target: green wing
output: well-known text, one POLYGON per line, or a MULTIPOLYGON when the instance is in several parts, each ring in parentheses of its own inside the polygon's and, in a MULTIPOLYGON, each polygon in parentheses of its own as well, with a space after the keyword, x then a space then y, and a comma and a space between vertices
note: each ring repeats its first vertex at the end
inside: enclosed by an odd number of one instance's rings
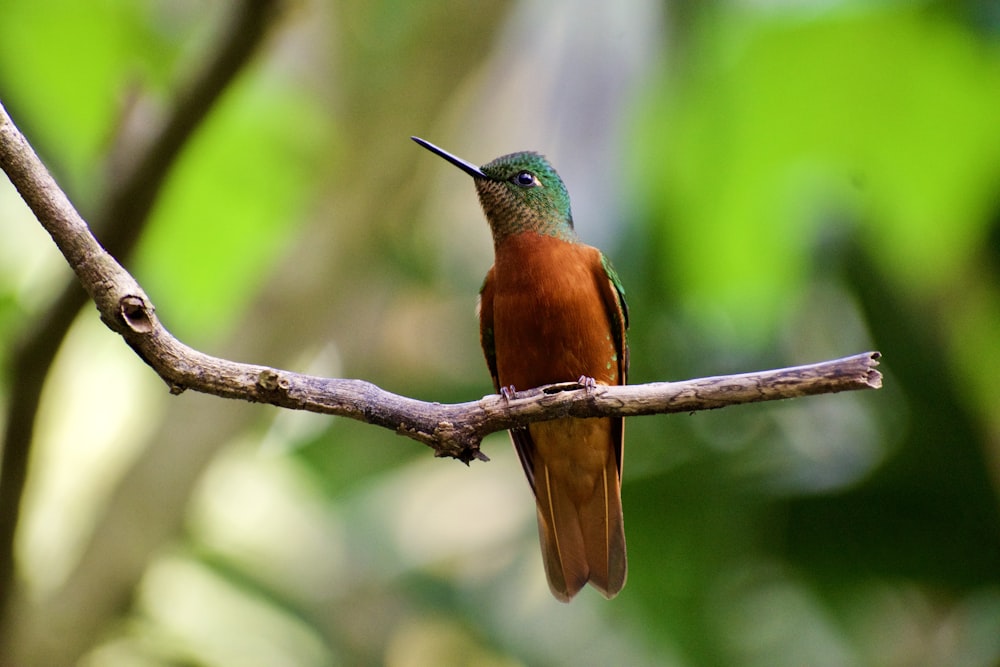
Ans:
POLYGON ((619 355, 619 366, 621 383, 625 385, 629 364, 629 352, 627 340, 627 330, 629 326, 629 314, 623 286, 615 270, 606 256, 602 252, 601 257, 601 265, 611 287, 605 294, 605 303, 611 317, 613 325, 612 329, 615 345, 619 355))
POLYGON ((480 322, 480 342, 493 383, 495 391, 499 391, 499 385, 494 333, 493 288, 493 278, 494 272, 491 267, 485 278, 481 288, 477 305, 477 312, 480 322))

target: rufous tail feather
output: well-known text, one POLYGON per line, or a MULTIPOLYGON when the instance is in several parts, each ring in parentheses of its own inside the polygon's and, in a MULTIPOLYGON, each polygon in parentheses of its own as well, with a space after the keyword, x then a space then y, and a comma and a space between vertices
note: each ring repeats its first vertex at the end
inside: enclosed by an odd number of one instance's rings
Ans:
POLYGON ((609 454, 603 473, 597 480, 590 495, 575 501, 561 482, 553 479, 547 466, 540 461, 534 474, 540 539, 546 573, 553 593, 558 600, 568 602, 588 581, 608 599, 617 595, 624 586, 627 568, 622 513, 617 468, 613 454, 609 454))

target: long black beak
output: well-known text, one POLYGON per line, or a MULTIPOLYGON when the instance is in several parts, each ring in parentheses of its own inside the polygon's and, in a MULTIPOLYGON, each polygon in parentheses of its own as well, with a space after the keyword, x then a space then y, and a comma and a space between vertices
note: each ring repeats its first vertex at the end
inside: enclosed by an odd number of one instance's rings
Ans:
POLYGON ((415 136, 411 136, 411 139, 423 147, 443 158, 475 178, 487 179, 491 178, 478 167, 456 156, 449 153, 425 140, 415 136))

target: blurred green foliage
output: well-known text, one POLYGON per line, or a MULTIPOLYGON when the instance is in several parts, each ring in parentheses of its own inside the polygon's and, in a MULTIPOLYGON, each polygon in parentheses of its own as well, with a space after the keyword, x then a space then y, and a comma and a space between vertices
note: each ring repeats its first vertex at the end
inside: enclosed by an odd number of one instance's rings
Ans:
POLYGON ((177 315, 168 323, 180 333, 202 338, 211 331, 211 338, 228 332, 235 319, 246 308, 298 230, 308 193, 315 185, 311 176, 320 162, 319 148, 330 144, 325 134, 329 129, 312 100, 302 99, 300 92, 275 80, 235 85, 177 165, 137 255, 136 264, 149 278, 145 286, 166 312, 177 315), (287 131, 289 126, 297 128, 291 137, 287 131), (254 191, 267 196, 247 196, 254 191))
MULTIPOLYGON (((467 400, 491 391, 478 348, 472 302, 490 260, 487 234, 468 184, 409 144, 407 134, 424 134, 476 162, 490 159, 455 142, 546 151, 567 179, 583 237, 611 229, 608 251, 626 285, 632 314, 632 382, 701 376, 810 362, 878 348, 884 355, 884 390, 629 422, 623 493, 630 554, 629 584, 612 603, 587 590, 568 607, 549 599, 541 569, 530 494, 504 435, 486 440, 493 463, 462 468, 370 426, 199 397, 172 398, 142 386, 110 406, 91 396, 94 421, 115 424, 119 413, 138 410, 158 425, 151 437, 117 433, 111 448, 81 424, 72 442, 38 442, 18 555, 39 633, 63 592, 104 572, 84 556, 98 543, 110 543, 106 569, 137 558, 139 575, 122 590, 130 602, 83 642, 82 664, 358 664, 993 665, 1000 661, 1000 279, 1000 33, 986 3, 890 2, 664 4, 636 1, 620 4, 646 32, 604 30, 600 19, 518 2, 476 9, 457 3, 296 3, 262 54, 227 93, 179 158, 130 267, 148 290, 168 327, 209 353, 331 375, 362 377, 402 393, 433 400, 467 400), (634 77, 618 112, 551 102, 605 81, 582 63, 576 34, 600 35, 585 46, 634 77), (621 157, 583 164, 561 130, 576 123, 620 147, 621 157), (587 171, 614 177, 612 225, 580 207, 587 171), (115 508, 123 504, 170 528, 168 541, 138 533, 114 543, 115 508), (642 40, 654 55, 640 66, 624 55, 623 43, 642 40), (90 509, 53 524, 66 504, 90 509), (129 478, 155 481, 129 496, 129 478)), ((116 166, 106 152, 118 134, 154 123, 177 85, 210 47, 219 7, 112 0, 92 4, 0 2, 0 98, 85 214, 97 205, 116 166)), ((8 188, 0 191, 0 335, 5 356, 66 269, 8 188)), ((88 375, 88 338, 73 336, 59 360, 75 375, 88 375)), ((47 402, 85 400, 53 387, 47 402)), ((124 366, 141 363, 122 345, 124 366)))

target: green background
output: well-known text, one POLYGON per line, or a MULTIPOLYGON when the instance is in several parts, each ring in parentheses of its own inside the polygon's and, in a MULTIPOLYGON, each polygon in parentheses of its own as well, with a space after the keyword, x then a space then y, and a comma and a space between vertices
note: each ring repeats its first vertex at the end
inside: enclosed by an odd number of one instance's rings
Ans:
MULTIPOLYGON (((631 571, 625 591, 610 603, 588 588, 567 607, 550 598, 541 569, 531 494, 504 433, 485 440, 491 463, 466 467, 376 427, 187 393, 177 397, 87 307, 81 312, 47 379, 16 544, 18 592, 6 617, 16 630, 5 648, 25 664, 150 665, 993 665, 1000 662, 1000 18, 994 2, 659 3, 641 0, 609 4, 307 1, 289 3, 263 49, 219 101, 176 160, 135 253, 121 259, 147 290, 168 330, 207 354, 324 375, 367 379, 393 392, 435 401, 467 401, 491 392, 472 308, 492 251, 469 178, 410 142, 418 134, 479 165, 507 151, 530 149, 547 154, 568 184, 579 234, 609 254, 625 285, 631 311, 631 382, 680 379, 807 363, 875 349, 883 352, 884 390, 628 421, 623 491, 631 571)), ((128 157, 111 149, 140 140, 213 47, 229 6, 124 0, 21 2, 0 1, 0 99, 86 218, 94 215, 128 157)), ((5 179, 0 185, 0 361, 9 369, 19 340, 70 275, 62 259, 5 179)), ((17 391, 5 370, 0 382, 4 411, 17 391)))

